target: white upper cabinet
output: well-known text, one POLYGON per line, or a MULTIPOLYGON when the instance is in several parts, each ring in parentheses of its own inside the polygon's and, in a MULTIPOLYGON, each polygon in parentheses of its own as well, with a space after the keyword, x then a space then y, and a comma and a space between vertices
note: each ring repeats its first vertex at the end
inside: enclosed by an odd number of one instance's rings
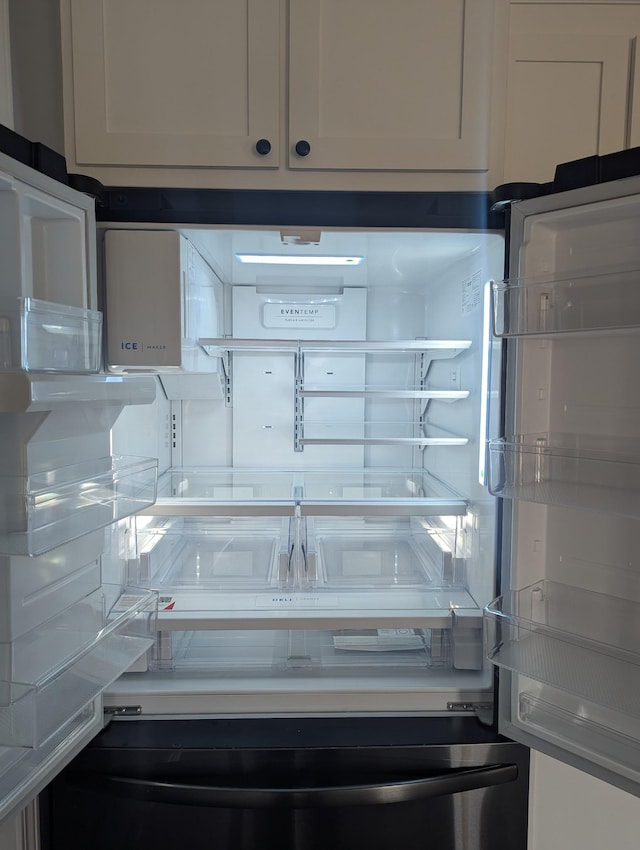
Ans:
POLYGON ((150 0, 61 0, 66 155, 70 168, 112 184, 229 188, 416 189, 483 189, 499 179, 500 153, 491 149, 491 78, 507 54, 495 47, 494 0, 268 0, 183 0, 179 3, 150 0))
POLYGON ((278 166, 279 100, 279 0, 215 0, 182 0, 178 4, 149 0, 71 0, 62 7, 68 16, 73 73, 73 127, 77 165, 252 167, 278 166))
POLYGON ((640 111, 637 102, 640 97, 640 70, 635 59, 635 45, 640 32, 640 4, 513 3, 510 10, 504 181, 551 181, 557 163, 594 155, 601 155, 640 144, 640 111))
POLYGON ((474 0, 404 0, 392 3, 382 0, 294 0, 290 3, 289 128, 289 164, 291 168, 439 170, 488 170, 488 151, 492 24, 491 4, 474 0))

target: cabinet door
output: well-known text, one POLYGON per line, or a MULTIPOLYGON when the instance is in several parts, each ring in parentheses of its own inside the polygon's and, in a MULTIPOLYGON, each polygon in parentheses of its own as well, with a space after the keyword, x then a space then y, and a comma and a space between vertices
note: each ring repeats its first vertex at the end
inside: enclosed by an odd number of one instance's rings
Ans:
POLYGON ((542 182, 552 180, 556 163, 594 155, 602 155, 639 143, 631 121, 640 119, 634 107, 634 87, 638 98, 637 72, 634 58, 635 42, 640 32, 640 5, 568 4, 515 4, 511 6, 505 152, 505 182, 520 180, 542 182))
POLYGON ((289 164, 292 168, 321 169, 375 169, 435 171, 487 170, 488 166, 489 101, 493 0, 395 0, 290 0, 290 67, 289 164))
POLYGON ((278 166, 279 30, 279 0, 248 0, 243 4, 230 0, 183 0, 179 3, 159 3, 154 0, 66 0, 62 10, 70 14, 70 49, 73 64, 72 77, 76 162, 80 165, 215 166, 278 166), (269 140, 271 151, 261 155, 255 148, 258 139, 269 140))

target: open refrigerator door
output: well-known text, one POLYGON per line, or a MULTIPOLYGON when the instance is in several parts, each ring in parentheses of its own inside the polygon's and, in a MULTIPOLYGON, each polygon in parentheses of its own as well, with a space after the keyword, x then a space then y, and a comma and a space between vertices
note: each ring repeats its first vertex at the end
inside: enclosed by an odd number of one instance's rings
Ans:
POLYGON ((102 315, 97 308, 94 200, 10 158, 0 154, 0 255, 2 259, 2 295, 0 299, 0 630, 0 819, 32 798, 103 726, 101 692, 152 645, 157 595, 142 591, 126 608, 114 609, 121 590, 103 583, 101 564, 107 541, 106 528, 156 500, 156 459, 116 456, 111 452, 110 428, 125 405, 151 403, 155 390, 152 381, 106 375, 102 370, 102 315))
POLYGON ((500 669, 500 731, 512 738, 582 768, 630 791, 640 778, 639 580, 637 549, 640 473, 640 387, 637 370, 640 342, 640 308, 638 226, 640 183, 634 178, 512 205, 511 279, 493 286, 494 332, 508 343, 504 436, 490 442, 490 490, 504 500, 503 593, 485 609, 486 654, 500 669))

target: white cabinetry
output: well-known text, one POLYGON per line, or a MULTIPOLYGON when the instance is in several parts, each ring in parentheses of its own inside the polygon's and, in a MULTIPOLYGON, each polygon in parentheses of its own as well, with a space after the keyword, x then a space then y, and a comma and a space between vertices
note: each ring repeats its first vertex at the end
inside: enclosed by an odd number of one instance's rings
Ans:
POLYGON ((62 31, 65 99, 66 153, 71 170, 85 172, 109 184, 273 188, 482 188, 490 184, 490 95, 493 64, 494 0, 400 0, 392 5, 381 0, 320 0, 269 0, 248 2, 187 0, 179 4, 159 4, 149 0, 62 0, 62 31), (433 173, 441 175, 440 185, 433 182, 433 173))
POLYGON ((570 3, 512 3, 510 9, 504 180, 544 182, 552 179, 556 163, 594 155, 601 155, 640 144, 640 122, 638 69, 634 59, 635 43, 640 33, 640 4, 570 3))
POLYGON ((223 0, 213 3, 196 0, 159 4, 153 0, 72 0, 66 4, 73 69, 72 91, 75 158, 79 165, 251 167, 261 165, 278 166, 278 103, 279 97, 278 0, 249 0, 245 3, 223 0), (271 140, 273 150, 262 159, 254 145, 262 136, 271 140))

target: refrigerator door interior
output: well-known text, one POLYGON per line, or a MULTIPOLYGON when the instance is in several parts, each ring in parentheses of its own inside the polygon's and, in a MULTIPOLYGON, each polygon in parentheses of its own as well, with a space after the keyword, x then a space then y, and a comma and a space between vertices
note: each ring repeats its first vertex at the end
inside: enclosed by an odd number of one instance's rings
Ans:
POLYGON ((102 374, 102 315, 98 307, 93 199, 0 154, 0 255, 3 264, 0 297, 0 622, 0 820, 16 806, 25 804, 103 726, 101 692, 150 647, 154 633, 156 594, 142 591, 119 603, 122 587, 103 583, 102 562, 112 524, 155 501, 157 459, 113 456, 109 430, 125 405, 152 402, 156 388, 150 380, 102 374))
POLYGON ((140 345, 160 388, 153 406, 125 410, 113 427, 113 449, 126 455, 156 448, 159 459, 158 501, 122 530, 124 559, 113 558, 114 574, 160 593, 158 638, 147 670, 126 674, 108 690, 108 705, 141 705, 143 714, 384 712, 446 711, 491 700, 493 671, 482 657, 482 607, 494 593, 495 501, 484 485, 484 442, 490 365, 487 286, 503 269, 504 241, 501 233, 339 229, 303 230, 120 224, 105 222, 103 236, 110 348, 108 359, 120 373, 134 367, 117 361, 124 343, 140 345), (166 364, 164 333, 178 341, 182 332, 183 345, 197 345, 213 365, 201 372, 166 364), (179 263, 184 254, 204 260, 212 272, 192 282, 179 263), (177 308, 168 314, 158 292, 168 292, 177 308), (165 251, 161 269, 155 257, 165 251))
POLYGON ((504 436, 490 443, 490 490, 505 502, 504 506, 503 594, 485 609, 485 636, 487 656, 500 668, 500 728, 504 734, 592 772, 637 794, 640 775, 640 572, 637 543, 640 526, 640 392, 637 363, 640 355, 640 244, 638 237, 640 182, 634 178, 512 205, 511 279, 493 287, 495 332, 507 340, 507 386, 504 436))

